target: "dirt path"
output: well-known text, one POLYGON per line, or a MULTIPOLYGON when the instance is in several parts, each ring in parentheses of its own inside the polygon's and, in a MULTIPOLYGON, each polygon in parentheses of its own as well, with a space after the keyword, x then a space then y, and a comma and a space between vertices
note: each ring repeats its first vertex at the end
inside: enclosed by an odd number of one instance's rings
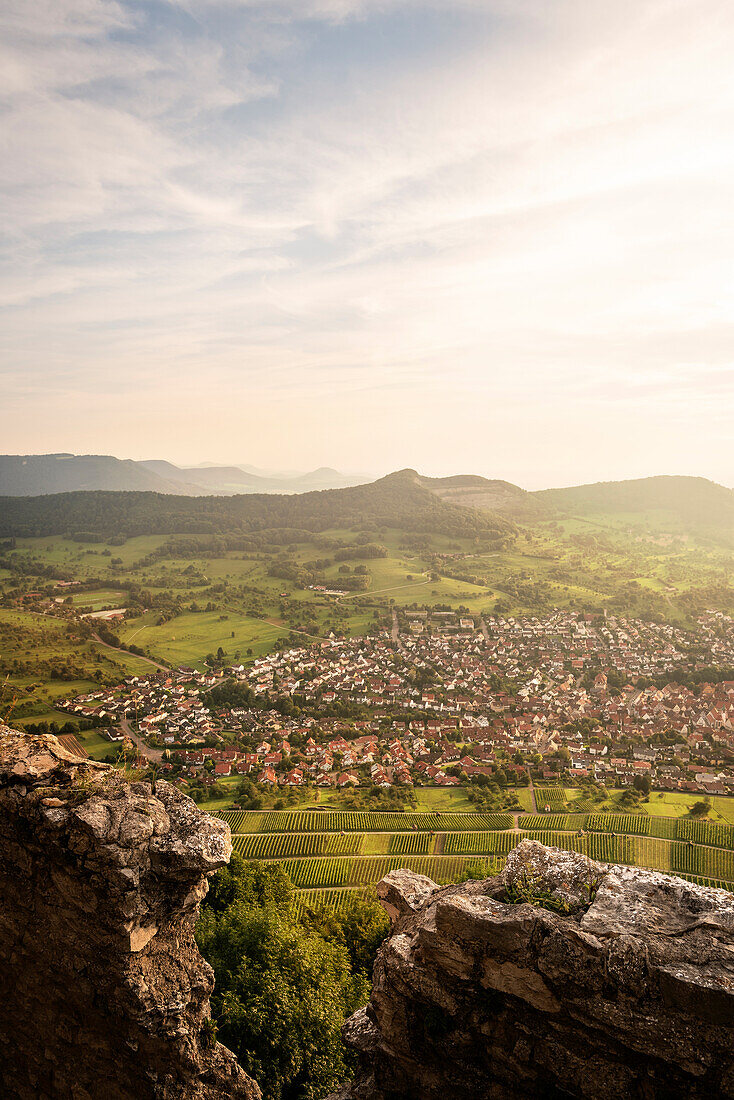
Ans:
POLYGON ((407 588, 414 588, 421 587, 433 582, 429 579, 424 581, 391 587, 386 589, 376 590, 368 589, 338 597, 337 602, 343 600, 356 598, 367 595, 373 596, 407 588))
POLYGON ((116 652, 123 653, 133 656, 137 659, 149 664, 161 671, 166 673, 170 673, 171 669, 158 663, 152 659, 138 654, 129 654, 129 650, 124 650, 103 641, 98 634, 92 634, 93 637, 99 644, 116 652))
POLYGON ((531 809, 534 814, 538 814, 534 787, 531 773, 528 767, 529 788, 531 799, 531 809))
POLYGON ((319 642, 325 640, 321 637, 312 635, 302 630, 290 626, 282 621, 271 618, 266 618, 261 620, 276 628, 288 633, 295 633, 319 642))

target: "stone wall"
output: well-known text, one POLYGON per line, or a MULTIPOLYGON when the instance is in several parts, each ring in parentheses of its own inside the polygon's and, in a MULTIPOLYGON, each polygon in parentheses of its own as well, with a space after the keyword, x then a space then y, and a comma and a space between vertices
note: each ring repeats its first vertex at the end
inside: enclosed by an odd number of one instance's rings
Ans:
POLYGON ((376 962, 371 1001, 345 1024, 345 1042, 358 1054, 361 1068, 356 1080, 339 1094, 339 1100, 542 1100, 572 1097, 600 1100, 672 1100, 734 1097, 734 896, 724 891, 706 889, 660 873, 600 864, 526 840, 511 854, 500 878, 441 888, 424 877, 405 871, 392 872, 377 888, 393 924, 376 962), (562 913, 526 903, 507 903, 521 893, 570 910, 562 913))
POLYGON ((54 737, 32 737, 0 726, 0 1095, 9 1100, 133 1100, 188 1098, 192 1100, 259 1100, 260 1091, 228 1050, 216 1042, 208 1016, 213 973, 198 953, 192 928, 211 873, 228 861, 232 846, 227 825, 200 812, 192 801, 166 783, 127 782, 114 768, 71 756, 54 737))

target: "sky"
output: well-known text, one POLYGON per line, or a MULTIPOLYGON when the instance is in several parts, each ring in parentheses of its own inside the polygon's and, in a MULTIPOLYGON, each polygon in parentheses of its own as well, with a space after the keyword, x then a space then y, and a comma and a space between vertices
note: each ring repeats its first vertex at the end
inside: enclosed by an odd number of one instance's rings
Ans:
POLYGON ((305 470, 322 465, 377 474, 409 466, 431 475, 473 472, 533 488, 665 473, 697 474, 734 487, 734 6, 730 0, 86 0, 8 0, 0 9, 0 444, 3 453, 79 452, 192 464, 208 461, 305 470))

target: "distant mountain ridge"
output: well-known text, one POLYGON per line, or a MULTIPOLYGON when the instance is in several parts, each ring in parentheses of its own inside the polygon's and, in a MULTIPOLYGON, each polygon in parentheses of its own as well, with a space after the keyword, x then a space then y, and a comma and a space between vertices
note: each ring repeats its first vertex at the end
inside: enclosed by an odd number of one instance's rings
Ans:
POLYGON ((370 483, 351 487, 294 494, 242 494, 234 496, 188 496, 146 492, 75 492, 33 496, 0 498, 0 537, 46 535, 82 532, 108 536, 122 533, 127 535, 180 533, 213 534, 218 532, 315 531, 363 525, 395 528, 408 531, 513 541, 518 529, 509 517, 444 501, 422 483, 423 479, 413 470, 402 470, 370 483))
POLYGON ((0 496, 30 496, 60 493, 71 491, 91 491, 101 489, 112 491, 149 491, 163 493, 184 493, 188 495, 206 490, 168 480, 133 460, 121 460, 111 456, 58 453, 46 455, 0 455, 0 496))
POLYGON ((48 534, 68 529, 95 530, 94 507, 88 496, 118 515, 121 528, 142 531, 201 531, 209 520, 217 530, 230 523, 236 528, 254 530, 270 526, 315 529, 361 522, 366 518, 381 525, 426 532, 435 523, 435 531, 490 530, 499 535, 515 530, 515 525, 572 517, 613 518, 617 526, 643 513, 656 527, 677 533, 697 533, 734 546, 734 491, 700 477, 664 476, 529 492, 507 481, 466 474, 441 478, 425 477, 413 469, 402 469, 377 480, 345 484, 350 479, 327 467, 286 480, 246 472, 240 466, 181 468, 162 460, 138 462, 105 456, 57 455, 0 457, 0 510, 10 516, 33 518, 48 534), (26 502, 14 510, 12 499, 26 502))
POLYGON ((324 468, 284 478, 262 476, 239 466, 226 467, 209 465, 202 467, 182 468, 164 460, 123 460, 107 455, 76 455, 68 453, 44 455, 0 455, 0 496, 29 496, 81 491, 149 491, 166 494, 191 496, 260 493, 301 493, 314 490, 349 487, 371 479, 364 477, 344 475, 335 470, 324 468))

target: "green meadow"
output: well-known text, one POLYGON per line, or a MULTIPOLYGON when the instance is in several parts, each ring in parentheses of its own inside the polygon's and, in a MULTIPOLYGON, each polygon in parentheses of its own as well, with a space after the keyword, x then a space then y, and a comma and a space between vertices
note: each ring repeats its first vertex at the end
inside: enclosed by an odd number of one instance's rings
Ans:
MULTIPOLYGON (((386 557, 340 562, 324 544, 331 539, 357 547, 363 528, 336 528, 286 546, 250 552, 221 550, 182 556, 180 549, 158 554, 175 536, 136 536, 121 543, 86 543, 59 536, 19 540, 10 557, 23 563, 25 589, 43 585, 42 570, 50 566, 65 578, 83 582, 85 591, 71 590, 71 607, 95 610, 130 605, 130 586, 145 594, 148 610, 130 611, 124 623, 111 627, 121 640, 164 662, 198 665, 221 648, 228 659, 246 661, 268 652, 278 640, 289 636, 307 642, 335 634, 361 635, 377 622, 388 625, 390 607, 433 606, 465 608, 473 615, 546 613, 555 607, 599 612, 604 609, 633 617, 651 617, 690 627, 696 612, 710 606, 734 611, 733 554, 725 545, 681 532, 667 512, 542 517, 519 527, 514 541, 501 551, 478 538, 407 532, 390 527, 364 528, 370 540, 387 548, 386 557), (358 565, 366 569, 367 589, 332 598, 270 572, 284 562, 295 572, 312 569, 317 560, 321 582, 337 589, 358 565), (174 615, 161 614, 160 601, 178 602, 174 615)), ((13 591, 18 577, 5 569, 0 576, 0 595, 13 591)), ((22 616, 21 611, 5 606, 5 615, 22 616)))

